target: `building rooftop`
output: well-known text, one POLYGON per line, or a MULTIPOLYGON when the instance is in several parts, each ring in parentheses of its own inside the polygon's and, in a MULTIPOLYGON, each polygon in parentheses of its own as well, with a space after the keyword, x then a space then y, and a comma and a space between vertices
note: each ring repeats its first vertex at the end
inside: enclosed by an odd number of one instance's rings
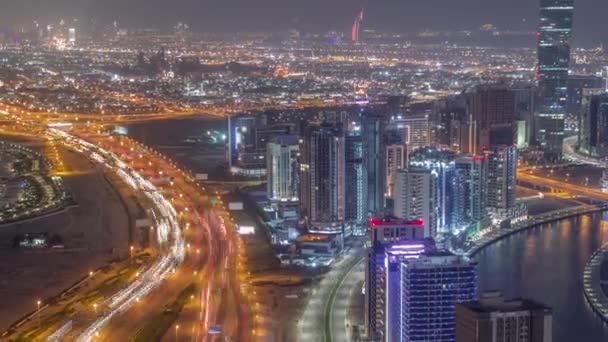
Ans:
POLYGON ((400 225, 419 226, 422 228, 424 225, 424 221, 421 219, 412 220, 396 218, 397 217, 386 217, 382 218, 371 218, 369 221, 371 227, 392 226, 400 225))
POLYGON ((336 237, 336 235, 328 234, 302 234, 297 238, 297 242, 328 242, 332 240, 336 237))
POLYGON ((517 298, 506 300, 499 291, 491 291, 482 293, 479 300, 470 302, 460 304, 476 312, 480 313, 503 312, 531 311, 532 310, 545 310, 550 311, 551 309, 540 303, 527 299, 517 298))

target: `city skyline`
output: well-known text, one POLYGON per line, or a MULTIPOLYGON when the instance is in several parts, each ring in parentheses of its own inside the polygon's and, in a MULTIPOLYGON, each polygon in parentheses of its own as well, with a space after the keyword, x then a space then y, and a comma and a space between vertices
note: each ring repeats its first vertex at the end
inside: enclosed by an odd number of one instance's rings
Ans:
MULTIPOLYGON (((196 32, 232 32, 265 31, 296 29, 305 32, 323 32, 333 30, 343 32, 349 39, 353 18, 365 7, 365 19, 359 27, 360 31, 373 30, 414 33, 427 29, 436 30, 476 30, 486 24, 491 24, 502 30, 522 30, 534 32, 537 28, 538 6, 535 1, 516 0, 507 2, 495 0, 488 1, 474 0, 453 1, 441 0, 402 3, 390 0, 374 3, 363 1, 354 3, 346 0, 337 0, 330 4, 317 0, 310 2, 291 4, 276 0, 243 1, 239 0, 197 2, 192 0, 179 0, 175 2, 130 0, 125 1, 111 0, 102 4, 94 1, 57 0, 36 4, 31 0, 24 1, 6 0, 0 18, 0 30, 27 28, 35 20, 44 23, 75 18, 82 22, 88 22, 92 19, 99 23, 110 24, 116 21, 128 28, 147 28, 170 29, 178 22, 186 22, 196 32), (134 17, 130 15, 136 8, 138 15, 134 17)), ((587 0, 577 0, 574 21, 574 46, 596 46, 601 43, 608 44, 608 39, 602 33, 602 13, 608 10, 608 4, 587 0)))
POLYGON ((32 16, 22 31, 0 30, 0 270, 0 340, 79 342, 105 341, 372 342, 479 342, 517 340, 535 342, 608 341, 608 289, 605 285, 608 249, 608 50, 579 48, 572 37, 595 40, 604 30, 590 33, 606 5, 596 5, 589 15, 589 0, 461 0, 328 2, 284 3, 277 0, 184 0, 34 1, 5 0, 0 26, 32 16))

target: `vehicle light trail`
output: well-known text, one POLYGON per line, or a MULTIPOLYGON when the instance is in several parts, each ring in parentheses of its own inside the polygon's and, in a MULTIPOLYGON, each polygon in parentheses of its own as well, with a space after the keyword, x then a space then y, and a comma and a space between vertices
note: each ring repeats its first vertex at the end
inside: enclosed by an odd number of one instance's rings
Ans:
POLYGON ((48 133, 55 138, 60 138, 70 147, 85 153, 95 160, 114 170, 119 177, 135 190, 141 192, 154 204, 156 211, 159 215, 153 215, 153 221, 157 231, 158 242, 162 245, 168 242, 173 242, 166 254, 158 259, 133 282, 125 288, 106 300, 104 304, 110 309, 94 321, 76 340, 80 342, 91 341, 101 329, 115 316, 125 311, 137 302, 137 298, 142 298, 155 288, 174 270, 176 266, 184 260, 185 254, 185 242, 182 236, 176 210, 154 185, 128 166, 113 153, 60 130, 50 127, 48 133))

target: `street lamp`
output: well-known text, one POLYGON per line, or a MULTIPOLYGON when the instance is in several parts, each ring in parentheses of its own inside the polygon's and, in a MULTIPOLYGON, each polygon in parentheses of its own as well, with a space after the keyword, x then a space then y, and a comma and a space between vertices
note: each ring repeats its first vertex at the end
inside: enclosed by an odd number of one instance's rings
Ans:
POLYGON ((41 300, 37 300, 37 314, 38 328, 40 328, 40 314, 41 300))
POLYGON ((179 325, 176 325, 175 328, 175 341, 178 341, 178 335, 179 325))

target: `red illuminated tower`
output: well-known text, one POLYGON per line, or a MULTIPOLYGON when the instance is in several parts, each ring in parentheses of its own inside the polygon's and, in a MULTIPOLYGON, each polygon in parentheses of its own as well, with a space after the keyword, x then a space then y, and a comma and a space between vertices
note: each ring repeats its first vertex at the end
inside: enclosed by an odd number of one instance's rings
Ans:
POLYGON ((352 27, 351 38, 352 42, 356 42, 355 43, 359 41, 359 33, 360 25, 363 20, 364 15, 364 11, 362 8, 356 17, 355 16, 354 22, 352 27))

